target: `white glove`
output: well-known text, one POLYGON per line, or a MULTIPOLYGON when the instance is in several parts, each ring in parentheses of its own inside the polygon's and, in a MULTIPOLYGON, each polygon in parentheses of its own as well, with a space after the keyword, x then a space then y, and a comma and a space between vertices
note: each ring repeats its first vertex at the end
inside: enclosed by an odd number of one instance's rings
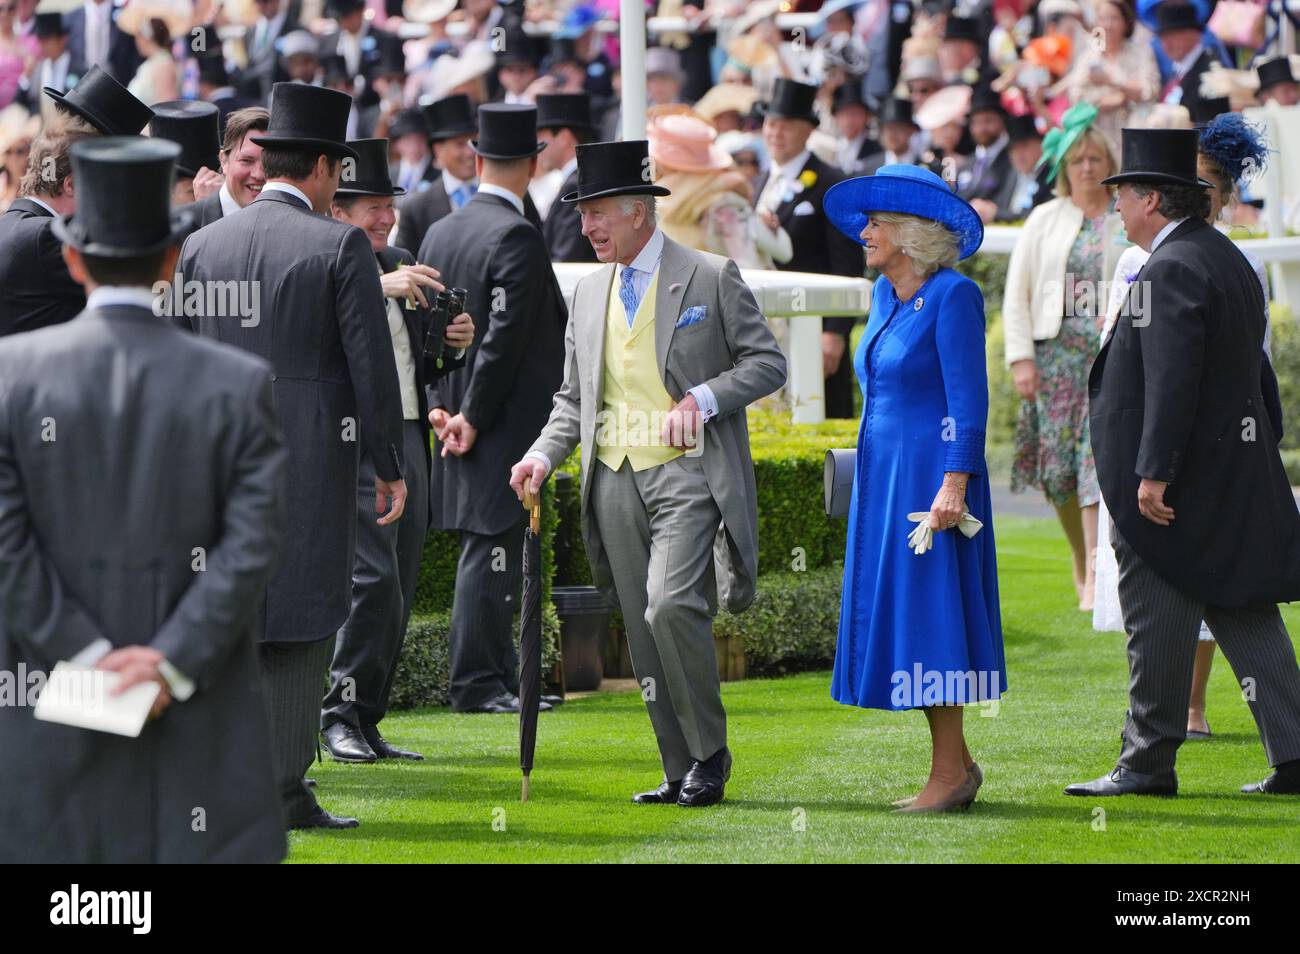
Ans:
MULTIPOLYGON (((930 512, 907 513, 907 519, 919 523, 908 535, 908 545, 918 556, 924 553, 932 547, 934 530, 930 528, 929 521, 930 512)), ((958 523, 957 527, 966 538, 973 538, 984 525, 966 509, 958 523)))

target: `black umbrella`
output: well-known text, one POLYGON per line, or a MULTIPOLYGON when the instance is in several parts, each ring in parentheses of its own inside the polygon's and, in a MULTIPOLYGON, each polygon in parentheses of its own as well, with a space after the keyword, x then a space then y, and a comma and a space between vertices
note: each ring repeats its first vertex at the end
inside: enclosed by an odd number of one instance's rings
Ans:
POLYGON ((540 496, 534 497, 525 489, 524 507, 530 510, 530 521, 525 533, 523 551, 523 591, 521 608, 519 696, 520 704, 520 763, 523 776, 521 802, 529 799, 529 784, 536 743, 538 714, 541 694, 542 608, 541 560, 539 526, 540 522, 540 496))

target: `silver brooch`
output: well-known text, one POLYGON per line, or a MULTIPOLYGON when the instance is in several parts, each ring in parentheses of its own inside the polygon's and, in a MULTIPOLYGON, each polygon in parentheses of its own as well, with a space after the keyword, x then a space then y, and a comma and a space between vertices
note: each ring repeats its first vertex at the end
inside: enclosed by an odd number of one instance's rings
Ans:
POLYGON ((919 312, 922 308, 924 304, 924 299, 919 297, 914 301, 914 310, 919 312))

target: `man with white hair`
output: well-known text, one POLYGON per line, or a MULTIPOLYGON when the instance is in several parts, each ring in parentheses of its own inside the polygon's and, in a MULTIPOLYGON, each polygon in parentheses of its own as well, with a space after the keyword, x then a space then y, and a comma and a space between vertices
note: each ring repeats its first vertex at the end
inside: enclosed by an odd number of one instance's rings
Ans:
POLYGON ((712 805, 722 800, 731 765, 711 626, 719 601, 733 613, 753 602, 757 567, 757 504, 745 413, 747 405, 784 385, 786 362, 735 262, 681 246, 664 235, 655 222, 655 198, 669 193, 648 179, 648 143, 642 140, 578 146, 578 188, 561 199, 577 203, 586 237, 605 266, 578 284, 566 332, 564 380, 542 433, 511 472, 510 483, 521 500, 581 443, 583 531, 594 580, 622 609, 633 664, 657 739, 664 775, 659 787, 632 797, 637 804, 712 805))

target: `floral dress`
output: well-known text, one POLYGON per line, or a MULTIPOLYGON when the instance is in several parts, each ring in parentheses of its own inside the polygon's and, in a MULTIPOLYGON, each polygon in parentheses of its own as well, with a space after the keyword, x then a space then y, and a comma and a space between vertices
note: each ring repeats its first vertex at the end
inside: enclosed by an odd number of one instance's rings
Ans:
POLYGON ((1079 507, 1093 506, 1101 499, 1091 447, 1088 420, 1088 375, 1101 343, 1099 325, 1107 302, 1100 299, 1104 283, 1104 231, 1105 214, 1085 219, 1067 258, 1065 281, 1067 311, 1056 338, 1035 342, 1035 358, 1040 382, 1034 400, 1022 402, 1016 429, 1011 491, 1019 492, 1031 486, 1042 490, 1053 505, 1060 507, 1077 494, 1079 507))

